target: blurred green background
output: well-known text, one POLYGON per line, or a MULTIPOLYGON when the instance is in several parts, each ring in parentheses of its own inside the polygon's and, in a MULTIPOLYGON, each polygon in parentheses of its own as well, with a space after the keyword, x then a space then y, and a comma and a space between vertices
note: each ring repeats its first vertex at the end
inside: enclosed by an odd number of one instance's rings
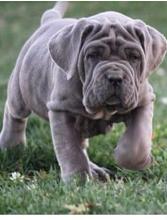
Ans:
MULTIPOLYGON (((148 170, 141 172, 132 172, 120 169, 115 163, 112 156, 113 150, 124 128, 122 124, 115 126, 112 134, 104 136, 101 135, 92 139, 89 151, 90 157, 98 164, 117 171, 116 179, 106 184, 102 184, 90 182, 84 187, 70 186, 69 188, 63 185, 59 180, 59 171, 54 154, 50 134, 49 125, 45 122, 37 117, 32 115, 28 123, 27 134, 27 146, 0 153, 0 214, 5 213, 16 213, 20 214, 25 213, 46 213, 50 214, 54 213, 95 214, 112 214, 112 213, 125 214, 144 213, 157 214, 167 213, 167 70, 167 61, 165 60, 158 71, 153 74, 150 79, 154 88, 157 98, 155 104, 153 146, 153 153, 155 160, 154 165, 148 170), (16 178, 11 176, 13 172, 17 172, 16 178)), ((53 5, 55 2, 0 2, 0 108, 0 124, 2 127, 2 119, 8 79, 20 50, 25 41, 33 32, 38 27, 42 13, 53 5)), ((118 11, 133 18, 141 19, 148 24, 154 27, 167 36, 167 2, 104 2, 72 2, 66 16, 71 17, 80 17, 92 15, 99 12, 113 10, 118 11)))

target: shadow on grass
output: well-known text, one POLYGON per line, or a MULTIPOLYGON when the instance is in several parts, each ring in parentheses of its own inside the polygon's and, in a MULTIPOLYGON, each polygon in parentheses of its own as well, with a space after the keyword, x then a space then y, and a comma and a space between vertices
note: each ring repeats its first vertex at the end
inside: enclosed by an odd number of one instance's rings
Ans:
POLYGON ((18 146, 11 149, 3 150, 0 151, 0 172, 15 172, 15 171, 27 174, 27 175, 31 175, 35 172, 41 170, 48 171, 52 168, 57 170, 58 167, 53 149, 46 147, 39 147, 35 148, 32 146, 25 146, 27 147, 22 146, 18 146))
MULTIPOLYGON (((0 172, 2 175, 7 173, 18 172, 28 176, 32 176, 39 172, 49 172, 50 170, 54 170, 59 173, 60 172, 55 156, 53 149, 46 147, 39 147, 35 148, 31 146, 18 146, 16 147, 11 149, 3 150, 0 151, 0 172)), ((133 180, 137 178, 142 179, 145 181, 149 181, 155 177, 153 173, 150 169, 148 169, 144 171, 138 171, 138 172, 121 169, 115 165, 116 166, 112 165, 108 169, 112 170, 112 174, 111 179, 117 181, 117 180, 121 180, 124 182, 128 182, 133 180)))
MULTIPOLYGON (((56 158, 51 139, 49 125, 44 121, 32 115, 31 118, 28 122, 27 131, 27 146, 19 146, 9 149, 0 151, 0 173, 2 174, 14 172, 19 172, 26 175, 30 176, 37 172, 42 171, 48 172, 52 169, 57 171, 56 172, 60 174, 56 158)), ((109 133, 106 135, 101 135, 92 139, 88 150, 91 160, 96 163, 100 166, 105 167, 112 171, 115 175, 111 178, 115 180, 120 179, 125 182, 134 180, 139 177, 145 181, 150 181, 153 179, 159 180, 162 177, 166 176, 165 173, 167 166, 165 163, 167 155, 167 151, 163 148, 154 148, 153 154, 156 160, 152 167, 143 171, 130 171, 123 169, 119 168, 115 162, 113 156, 112 157, 113 150, 121 134, 124 130, 124 128, 120 123, 119 127, 118 125, 113 129, 113 133, 109 133)), ((157 145, 159 138, 155 138, 155 141, 157 145)), ((156 131, 159 137, 159 131, 156 131)))

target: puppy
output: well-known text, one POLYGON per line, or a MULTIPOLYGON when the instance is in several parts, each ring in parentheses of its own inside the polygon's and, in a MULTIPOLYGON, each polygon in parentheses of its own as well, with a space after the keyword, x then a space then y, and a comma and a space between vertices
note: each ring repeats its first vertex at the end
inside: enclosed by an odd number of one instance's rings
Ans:
POLYGON ((4 112, 3 127, 0 136, 0 148, 12 147, 21 144, 25 144, 26 139, 25 134, 27 119, 32 112, 49 121, 50 125, 54 148, 61 171, 61 177, 65 183, 73 176, 77 174, 84 180, 87 176, 104 180, 108 178, 107 170, 99 167, 90 161, 85 149, 86 139, 99 134, 103 134, 110 130, 113 124, 117 122, 124 122, 126 126, 126 130, 118 143, 114 153, 116 160, 121 167, 134 170, 141 170, 151 165, 151 149, 152 125, 154 95, 153 90, 148 81, 149 75, 157 68, 164 58, 167 48, 167 42, 164 36, 159 32, 146 24, 140 20, 135 20, 116 12, 105 12, 86 18, 76 19, 62 18, 67 8, 67 2, 58 2, 54 8, 47 11, 42 16, 40 26, 23 47, 19 55, 8 84, 7 98, 4 112))

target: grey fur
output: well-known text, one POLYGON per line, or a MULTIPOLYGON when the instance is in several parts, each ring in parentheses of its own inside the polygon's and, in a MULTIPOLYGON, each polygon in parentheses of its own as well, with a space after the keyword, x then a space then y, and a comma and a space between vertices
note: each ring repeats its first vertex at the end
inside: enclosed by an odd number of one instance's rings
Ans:
POLYGON ((115 158, 120 166, 130 169, 138 170, 143 169, 151 164, 151 143, 153 108, 154 94, 151 86, 148 81, 148 75, 156 69, 163 59, 167 49, 167 45, 165 37, 156 30, 139 20, 134 20, 117 12, 104 12, 88 18, 76 19, 61 18, 65 11, 64 6, 67 7, 65 3, 60 3, 55 7, 45 12, 42 17, 40 26, 23 47, 19 55, 14 69, 9 80, 7 96, 4 115, 3 126, 0 136, 0 148, 12 147, 16 145, 25 143, 25 132, 27 119, 32 111, 41 117, 49 121, 51 130, 54 147, 61 170, 62 179, 66 182, 75 174, 79 173, 81 177, 85 179, 88 176, 105 180, 109 178, 105 170, 92 163, 89 159, 85 147, 85 140, 88 138, 98 134, 104 134, 111 129, 113 123, 123 121, 127 127, 114 152, 115 158))

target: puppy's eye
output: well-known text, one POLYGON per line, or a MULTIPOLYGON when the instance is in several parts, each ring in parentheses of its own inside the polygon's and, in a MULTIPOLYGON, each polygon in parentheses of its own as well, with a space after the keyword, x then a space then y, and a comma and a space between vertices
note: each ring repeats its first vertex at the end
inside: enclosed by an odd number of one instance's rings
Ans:
POLYGON ((129 60, 133 62, 138 61, 140 58, 140 53, 138 51, 134 51, 129 49, 126 49, 126 55, 128 59, 129 60))
POLYGON ((101 56, 99 52, 94 52, 87 54, 87 59, 90 59, 95 60, 100 59, 101 56))

